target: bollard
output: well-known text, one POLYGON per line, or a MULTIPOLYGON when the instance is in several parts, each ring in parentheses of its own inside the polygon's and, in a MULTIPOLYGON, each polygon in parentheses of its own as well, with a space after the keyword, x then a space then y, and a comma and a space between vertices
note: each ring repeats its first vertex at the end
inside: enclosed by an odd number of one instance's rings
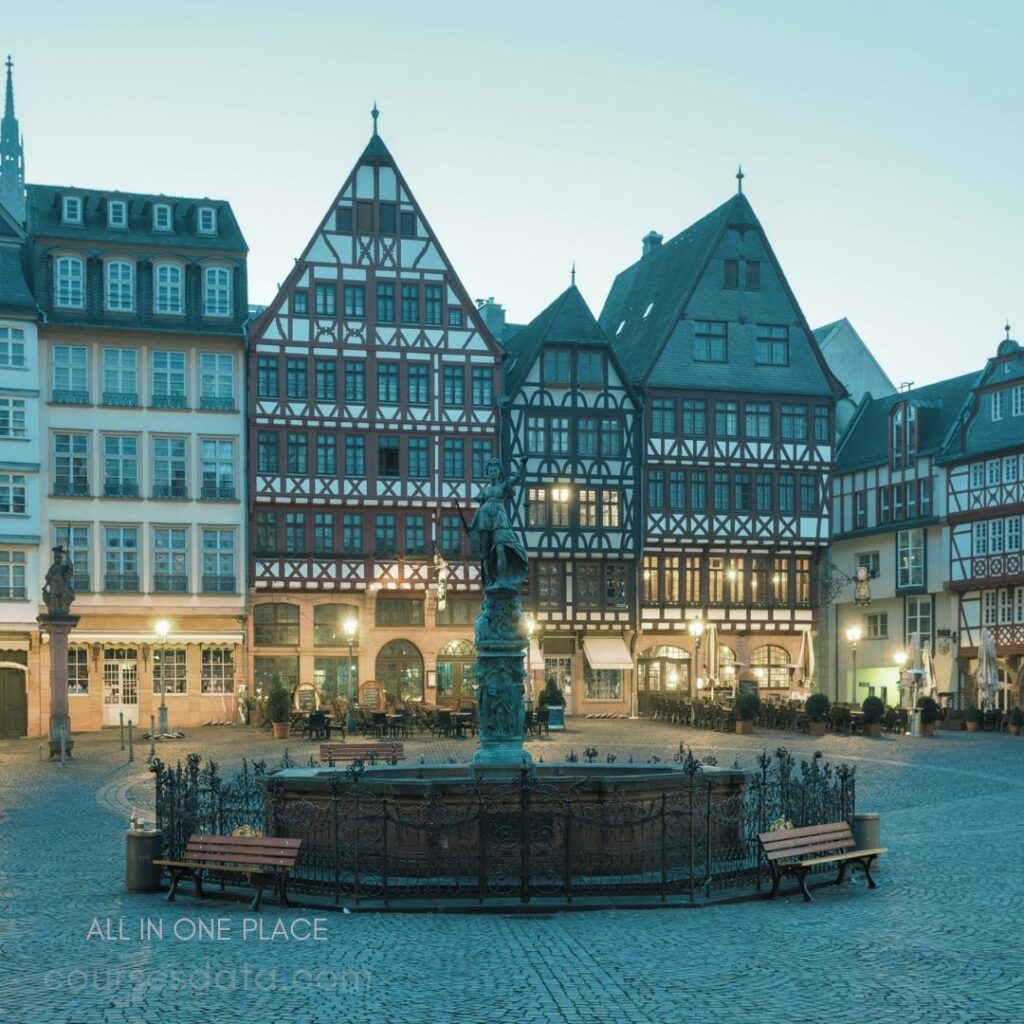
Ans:
POLYGON ((133 724, 131 720, 128 721, 128 762, 134 762, 133 741, 133 724))
POLYGON ((123 752, 125 749, 124 726, 124 716, 123 712, 119 712, 120 747, 123 752))
POLYGON ((155 744, 156 740, 155 725, 155 717, 151 714, 150 749, 147 761, 151 764, 156 755, 155 744))

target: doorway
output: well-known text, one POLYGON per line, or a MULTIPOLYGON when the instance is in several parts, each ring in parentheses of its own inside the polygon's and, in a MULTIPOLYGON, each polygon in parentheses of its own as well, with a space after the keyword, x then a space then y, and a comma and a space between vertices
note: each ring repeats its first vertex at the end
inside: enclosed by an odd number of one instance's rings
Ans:
POLYGON ((476 652, 473 644, 466 640, 454 640, 441 649, 437 656, 436 672, 437 704, 448 706, 456 706, 464 702, 476 700, 476 652))
POLYGON ((0 738, 20 738, 27 735, 27 697, 26 674, 23 669, 0 667, 0 738))
POLYGON ((138 654, 134 649, 116 648, 107 648, 104 652, 104 687, 103 726, 118 726, 122 713, 125 721, 139 725, 138 689, 138 654))

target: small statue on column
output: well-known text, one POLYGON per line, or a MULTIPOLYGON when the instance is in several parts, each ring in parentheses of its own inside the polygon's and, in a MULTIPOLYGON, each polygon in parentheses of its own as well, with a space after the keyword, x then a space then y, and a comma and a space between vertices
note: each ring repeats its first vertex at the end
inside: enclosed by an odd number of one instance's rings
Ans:
POLYGON ((52 548, 53 554, 53 562, 47 571, 42 592, 43 600, 47 607, 47 613, 52 616, 66 616, 70 614, 70 607, 76 596, 73 580, 73 564, 65 556, 65 548, 61 545, 57 545, 52 548))
POLYGON ((71 739, 68 697, 68 642, 70 633, 80 620, 71 614, 70 609, 76 595, 73 582, 73 565, 66 556, 64 547, 59 544, 53 547, 53 561, 46 573, 42 596, 48 612, 37 617, 40 626, 50 637, 50 717, 49 744, 51 757, 70 754, 75 742, 71 739))

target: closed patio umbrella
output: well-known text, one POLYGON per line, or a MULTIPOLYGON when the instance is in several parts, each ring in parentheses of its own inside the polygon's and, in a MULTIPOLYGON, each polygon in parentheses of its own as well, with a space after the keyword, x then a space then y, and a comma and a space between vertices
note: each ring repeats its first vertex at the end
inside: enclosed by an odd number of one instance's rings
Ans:
POLYGON ((921 652, 921 665, 922 669, 921 682, 921 695, 935 697, 937 688, 933 668, 933 664, 931 654, 931 646, 930 642, 926 642, 923 646, 921 652))
POLYGON ((810 629, 805 627, 801 632, 800 648, 795 665, 800 674, 800 687, 806 687, 812 685, 813 681, 815 665, 813 645, 810 629))
POLYGON ((979 645, 977 674, 978 698, 982 710, 988 710, 994 706, 994 697, 999 685, 998 676, 998 667, 994 636, 990 629, 983 629, 979 645))
POLYGON ((707 626, 705 634, 705 667, 707 676, 712 682, 712 687, 719 681, 719 655, 717 635, 717 627, 712 623, 707 626))

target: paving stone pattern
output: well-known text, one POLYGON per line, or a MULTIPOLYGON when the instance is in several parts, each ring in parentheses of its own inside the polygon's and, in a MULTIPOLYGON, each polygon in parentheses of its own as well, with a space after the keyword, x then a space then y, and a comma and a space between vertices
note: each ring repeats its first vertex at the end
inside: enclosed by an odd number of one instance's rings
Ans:
MULTIPOLYGON (((242 938, 250 914, 244 904, 183 896, 171 906, 159 896, 123 892, 124 832, 133 804, 152 816, 152 785, 142 744, 128 765, 114 732, 76 736, 75 761, 67 767, 40 761, 37 740, 0 741, 0 1022, 18 1024, 221 1024, 229 1022, 515 1022, 689 1022, 703 1024, 875 1022, 879 1024, 1018 1024, 1024 1020, 1024 965, 1019 931, 1024 897, 1024 737, 943 732, 935 739, 808 737, 767 731, 743 738, 642 721, 573 721, 571 733, 530 743, 535 759, 557 760, 590 746, 621 760, 671 757, 681 740, 722 763, 751 765, 760 749, 786 745, 800 758, 820 749, 828 760, 858 765, 858 810, 882 813, 882 843, 890 847, 873 893, 860 882, 818 890, 811 905, 797 898, 694 909, 491 915, 315 913, 266 903, 260 918, 268 936, 277 921, 300 930, 320 916, 326 941, 242 938), (93 919, 123 921, 127 942, 86 938, 93 919), (231 930, 220 940, 190 938, 199 921, 231 930), (164 927, 164 940, 140 941, 139 926, 164 927)), ((232 771, 243 755, 278 760, 284 745, 255 730, 207 727, 159 749, 169 761, 195 749, 232 771)), ((410 761, 466 760, 474 741, 409 740, 410 761)), ((302 763, 316 746, 294 739, 286 745, 302 763)))

